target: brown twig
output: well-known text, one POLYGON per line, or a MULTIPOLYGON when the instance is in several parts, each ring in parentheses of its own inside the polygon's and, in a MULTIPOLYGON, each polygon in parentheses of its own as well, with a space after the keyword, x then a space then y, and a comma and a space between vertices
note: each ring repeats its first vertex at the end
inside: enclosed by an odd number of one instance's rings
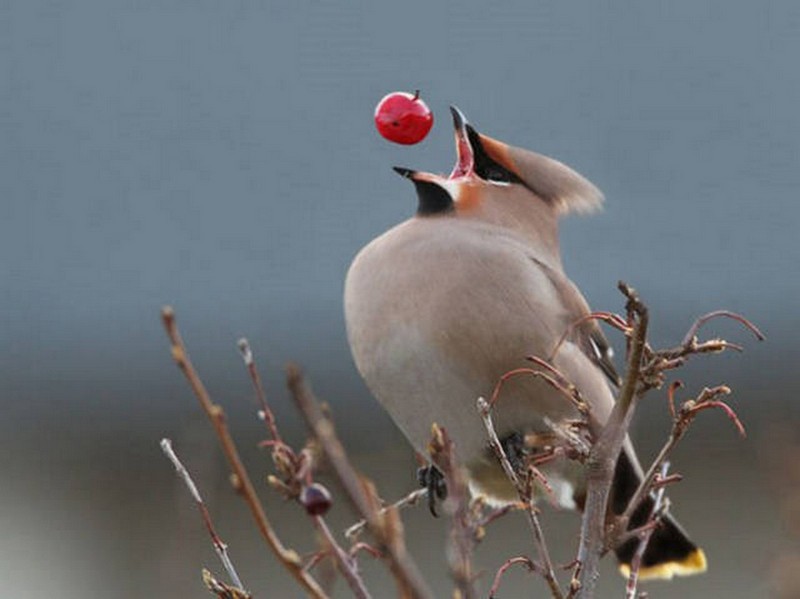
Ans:
POLYGON ((525 567, 531 573, 542 572, 540 567, 536 563, 526 556, 518 556, 516 557, 510 558, 503 563, 497 571, 494 578, 493 583, 489 591, 489 599, 496 599, 502 578, 511 567, 518 564, 525 567))
MULTIPOLYGON (((413 491, 397 501, 383 508, 379 512, 379 516, 383 515, 389 510, 397 510, 417 505, 421 500, 428 496, 428 488, 421 488, 413 491)), ((352 540, 359 536, 367 525, 366 520, 362 519, 347 528, 344 532, 345 537, 352 540)))
MULTIPOLYGON (((283 442, 273 412, 269 406, 251 346, 246 338, 241 338, 237 344, 248 372, 261 407, 259 416, 266 424, 272 438, 268 443, 272 450, 272 457, 277 470, 283 475, 285 480, 281 480, 276 477, 269 477, 269 483, 283 494, 299 502, 306 510, 328 547, 328 553, 332 556, 335 564, 353 593, 358 599, 369 599, 370 595, 359 572, 356 560, 342 548, 332 533, 321 513, 307 502, 314 500, 330 505, 330 494, 323 486, 316 483, 312 484, 313 458, 310 450, 306 447, 298 454, 283 442), (312 491, 317 495, 305 495, 312 491)), ((327 507, 318 509, 327 511, 327 507)))
POLYGON ((322 516, 314 516, 313 519, 316 527, 320 532, 328 545, 339 570, 356 598, 361 599, 370 599, 371 597, 358 570, 358 566, 354 556, 345 551, 339 544, 322 516))
POLYGON ((445 504, 449 509, 452 523, 449 537, 448 560, 451 575, 456 584, 454 596, 460 599, 471 599, 475 597, 474 581, 475 577, 472 562, 472 552, 477 539, 476 530, 473 526, 467 498, 468 491, 465 476, 459 465, 455 462, 454 446, 445 429, 433 423, 432 428, 432 439, 429 444, 430 459, 444 477, 447 489, 447 498, 445 504))
POLYGON ((210 536, 215 549, 233 585, 247 595, 243 585, 227 552, 227 546, 218 535, 214 526, 209 512, 191 476, 174 451, 171 440, 164 437, 159 444, 166 457, 170 460, 192 496, 201 514, 203 521, 210 536))
POLYGON ((394 509, 381 513, 376 505, 376 501, 365 493, 365 483, 350 463, 329 419, 324 416, 316 399, 296 366, 290 365, 287 369, 287 382, 289 389, 307 424, 318 440, 349 500, 359 515, 364 518, 370 531, 378 542, 380 550, 386 554, 391 570, 399 585, 402 597, 425 598, 432 597, 432 593, 421 576, 418 569, 406 550, 400 530, 401 525, 394 509))
POLYGON ((526 375, 541 379, 558 391, 572 403, 580 413, 586 415, 589 411, 588 405, 581 397, 579 392, 575 386, 567 381, 565 377, 554 367, 544 360, 535 356, 527 356, 527 360, 535 363, 550 371, 552 375, 537 369, 521 367, 510 370, 502 375, 495 386, 488 402, 490 408, 494 407, 499 400, 501 391, 508 380, 517 376, 526 375))
POLYGON ((700 328, 707 322, 712 319, 720 317, 724 317, 732 319, 738 322, 753 333, 754 336, 760 341, 766 340, 765 336, 756 325, 743 316, 733 312, 725 310, 713 311, 702 316, 695 321, 685 336, 682 345, 686 346, 690 345, 700 328))
POLYGON ((482 397, 477 400, 478 409, 489 437, 490 444, 495 454, 498 458, 505 473, 516 489, 521 501, 525 504, 528 521, 534 536, 535 544, 541 566, 541 573, 547 583, 553 597, 557 599, 562 599, 564 595, 556 578, 542 528, 538 518, 538 514, 529 491, 517 475, 507 456, 497 435, 491 415, 491 405, 482 397))
POLYGON ((272 441, 276 444, 282 443, 282 441, 274 414, 269 406, 258 369, 256 365, 253 352, 247 338, 242 338, 236 343, 242 357, 255 390, 257 398, 261 407, 259 415, 264 421, 272 437, 272 441))
MULTIPOLYGON (((672 429, 669 437, 648 469, 624 511, 618 518, 615 534, 623 534, 633 514, 647 495, 653 490, 658 473, 662 468, 679 442, 688 430, 690 424, 699 412, 705 409, 713 407, 726 409, 726 414, 731 415, 740 433, 744 435, 744 427, 728 405, 716 398, 729 394, 730 390, 727 386, 722 385, 712 388, 704 388, 696 399, 687 401, 675 413, 672 429)), ((616 545, 620 540, 615 540, 611 542, 616 545)))
POLYGON ((384 555, 378 550, 372 546, 367 543, 363 542, 358 542, 353 545, 348 552, 351 557, 355 557, 359 552, 363 552, 368 554, 372 557, 376 559, 383 559, 384 555))
POLYGON ((606 423, 602 428, 591 450, 587 461, 586 474, 587 489, 581 528, 578 561, 579 565, 574 576, 578 586, 577 597, 594 597, 599 570, 599 561, 606 546, 606 516, 608 512, 608 501, 617 459, 622 448, 634 411, 639 375, 645 348, 648 322, 648 311, 633 289, 621 281, 619 289, 628 299, 626 307, 630 331, 627 368, 620 395, 606 423))
POLYGON ((696 320, 679 347, 654 352, 647 343, 648 310, 631 287, 620 281, 619 288, 626 297, 627 327, 618 327, 627 335, 628 363, 622 389, 611 415, 598 436, 587 461, 587 495, 585 503, 578 560, 580 571, 574 577, 577 582, 576 597, 593 597, 596 583, 598 563, 602 553, 628 536, 627 526, 633 513, 647 494, 670 481, 656 481, 657 474, 695 416, 701 411, 712 408, 722 409, 744 436, 744 428, 732 408, 717 398, 730 392, 725 385, 705 390, 695 399, 684 403, 679 411, 674 408, 674 393, 681 386, 680 382, 672 383, 668 390, 668 403, 673 419, 673 428, 670 437, 651 466, 622 515, 613 519, 613 525, 606 528, 608 513, 608 498, 615 466, 629 427, 638 400, 648 391, 663 386, 666 371, 679 367, 692 355, 719 352, 729 349, 742 350, 740 346, 720 339, 698 342, 696 332, 710 319, 723 316, 734 319, 746 327, 760 340, 765 338, 758 328, 740 315, 725 311, 712 312, 696 320))
MULTIPOLYGON (((643 557, 645 553, 651 537, 655 529, 661 518, 661 513, 664 500, 665 486, 661 485, 657 491, 653 505, 648 520, 652 525, 640 533, 640 541, 631 561, 630 571, 626 585, 626 599, 636 599, 638 579, 643 557)), ((669 462, 663 462, 660 467, 659 472, 660 479, 666 479, 669 466, 669 462)))
MULTIPOLYGON (((481 515, 475 517, 475 523, 476 532, 479 539, 484 535, 482 529, 512 511, 523 510, 528 508, 520 502, 515 502, 490 509, 487 511, 482 510, 481 515)), ((480 501, 480 497, 472 502, 480 501)))
POLYGON ((732 312, 721 310, 709 313, 697 319, 692 325, 679 346, 658 351, 654 351, 646 345, 644 364, 639 374, 641 386, 640 394, 655 388, 660 388, 665 380, 665 372, 682 366, 691 356, 695 355, 719 353, 729 349, 739 352, 744 351, 742 346, 719 338, 711 339, 701 342, 697 339, 697 333, 704 324, 713 318, 726 317, 735 320, 749 330, 759 341, 763 341, 766 337, 754 324, 742 316, 732 312))
POLYGON ((316 581, 303 567, 300 557, 294 550, 288 549, 281 542, 268 519, 228 429, 223 409, 212 402, 210 396, 190 360, 176 323, 174 311, 171 307, 164 307, 161 313, 162 321, 171 344, 172 357, 186 378, 194 394, 213 426, 232 471, 235 488, 244 499, 249 507, 260 533, 278 560, 309 595, 321 599, 328 597, 316 581))
POLYGON ((628 324, 618 315, 611 312, 600 311, 602 312, 593 312, 579 318, 568 326, 556 344, 550 355, 550 361, 553 361, 555 357, 566 340, 575 329, 582 324, 591 320, 599 320, 607 323, 611 326, 626 333, 631 332, 628 324))

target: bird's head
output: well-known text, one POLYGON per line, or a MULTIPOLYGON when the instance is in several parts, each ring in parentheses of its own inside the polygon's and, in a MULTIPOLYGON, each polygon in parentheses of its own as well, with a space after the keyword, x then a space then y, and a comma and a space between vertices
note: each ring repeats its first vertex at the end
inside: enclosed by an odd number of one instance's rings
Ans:
POLYGON ((396 172, 413 181, 419 197, 418 216, 454 215, 469 216, 490 221, 518 220, 533 212, 532 206, 548 207, 553 217, 571 211, 590 211, 600 206, 603 198, 601 192, 589 181, 563 163, 534 152, 512 146, 479 133, 458 108, 451 106, 457 156, 456 162, 449 177, 395 166, 396 172))

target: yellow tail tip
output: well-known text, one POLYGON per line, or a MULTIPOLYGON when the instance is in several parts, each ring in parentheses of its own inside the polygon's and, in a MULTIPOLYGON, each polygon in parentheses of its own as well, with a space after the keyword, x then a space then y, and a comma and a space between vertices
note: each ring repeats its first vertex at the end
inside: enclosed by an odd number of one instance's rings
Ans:
MULTIPOLYGON (((688 576, 702 573, 707 570, 707 560, 703 549, 697 548, 684 558, 682 560, 666 562, 646 567, 639 568, 639 579, 643 580, 656 579, 669 580, 676 576, 688 576)), ((619 569, 622 575, 627 578, 630 574, 630 564, 620 564, 619 569)))

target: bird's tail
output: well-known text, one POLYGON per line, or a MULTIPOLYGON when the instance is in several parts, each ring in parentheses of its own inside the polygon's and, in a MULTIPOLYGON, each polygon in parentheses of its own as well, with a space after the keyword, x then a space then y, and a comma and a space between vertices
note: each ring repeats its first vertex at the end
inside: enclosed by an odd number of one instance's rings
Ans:
MULTIPOLYGON (((642 579, 671 579, 674 575, 687 576, 704 572, 707 566, 705 554, 702 549, 693 543, 675 519, 668 512, 652 534, 642 560, 638 576, 642 579)), ((617 464, 611 500, 612 508, 616 514, 622 513, 636 490, 642 478, 628 453, 623 450, 617 464)), ((622 574, 627 576, 630 571, 631 562, 639 543, 639 538, 632 538, 615 549, 622 574)), ((629 529, 638 528, 646 523, 652 510, 654 499, 647 496, 631 518, 629 529)))

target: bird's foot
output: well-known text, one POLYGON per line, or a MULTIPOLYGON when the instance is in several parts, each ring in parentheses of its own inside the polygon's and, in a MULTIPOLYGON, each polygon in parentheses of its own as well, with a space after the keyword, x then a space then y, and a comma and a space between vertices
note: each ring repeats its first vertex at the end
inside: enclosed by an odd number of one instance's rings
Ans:
POLYGON ((430 512, 434 517, 438 517, 437 508, 437 503, 447 498, 447 488, 444 476, 434 465, 418 468, 417 473, 417 477, 420 487, 426 488, 428 492, 428 504, 430 512))
POLYGON ((514 471, 519 472, 523 471, 525 466, 525 459, 530 453, 529 447, 526 444, 526 440, 524 435, 518 432, 514 432, 500 440, 503 449, 514 471))

